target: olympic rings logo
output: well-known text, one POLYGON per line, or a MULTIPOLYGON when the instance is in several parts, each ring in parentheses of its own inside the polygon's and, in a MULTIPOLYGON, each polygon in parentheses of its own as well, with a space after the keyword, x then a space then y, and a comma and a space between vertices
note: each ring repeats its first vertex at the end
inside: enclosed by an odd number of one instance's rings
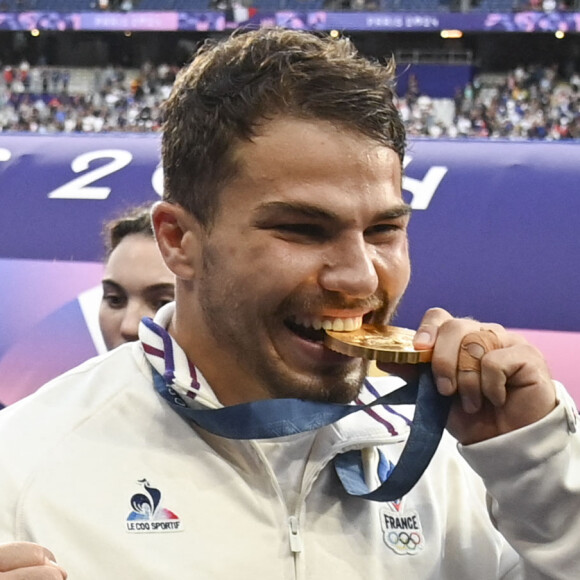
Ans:
POLYGON ((421 542, 421 536, 416 532, 408 533, 404 531, 396 532, 392 531, 388 533, 388 539, 389 543, 400 548, 414 550, 421 542))
POLYGON ((385 543, 398 554, 413 554, 423 549, 423 537, 421 533, 413 531, 398 531, 392 530, 384 533, 385 543))

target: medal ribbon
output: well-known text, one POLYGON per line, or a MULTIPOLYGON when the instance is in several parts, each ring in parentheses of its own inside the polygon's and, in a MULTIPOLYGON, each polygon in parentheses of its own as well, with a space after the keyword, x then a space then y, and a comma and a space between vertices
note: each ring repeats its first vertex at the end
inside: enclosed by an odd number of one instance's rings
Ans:
POLYGON ((380 487, 371 492, 366 485, 360 451, 350 451, 337 455, 333 460, 336 471, 347 493, 365 499, 382 502, 399 500, 415 485, 427 467, 437 448, 447 421, 451 398, 440 395, 435 387, 429 364, 420 364, 418 381, 406 385, 365 405, 347 405, 317 402, 297 399, 270 399, 213 409, 195 409, 188 407, 184 401, 161 374, 153 369, 154 387, 178 414, 206 430, 219 436, 234 439, 270 439, 317 429, 335 422, 351 414, 379 405, 415 404, 415 412, 408 438, 399 461, 390 472, 380 487))

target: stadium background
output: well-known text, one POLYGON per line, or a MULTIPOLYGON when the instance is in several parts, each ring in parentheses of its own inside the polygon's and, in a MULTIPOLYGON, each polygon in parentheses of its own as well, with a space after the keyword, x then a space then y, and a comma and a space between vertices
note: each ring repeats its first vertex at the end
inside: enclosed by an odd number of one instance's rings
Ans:
POLYGON ((521 331, 545 352, 555 374, 580 402, 580 389, 575 362, 580 353, 580 257, 579 215, 580 120, 577 77, 580 70, 580 7, 577 2, 399 0, 324 2, 317 0, 254 0, 253 4, 212 3, 206 0, 124 2, 109 6, 91 1, 5 0, 0 3, 0 59, 4 76, 0 84, 0 118, 7 119, 0 137, 0 275, 3 282, 0 310, 0 401, 11 404, 52 377, 104 349, 96 321, 102 253, 100 230, 102 222, 130 204, 157 199, 162 191, 155 106, 146 98, 150 88, 143 80, 144 69, 172 74, 205 38, 222 36, 241 26, 283 26, 351 36, 363 53, 382 59, 395 55, 399 67, 398 94, 407 108, 410 145, 406 161, 405 196, 415 209, 410 232, 414 271, 411 285, 395 323, 414 328, 426 307, 443 306, 458 315, 496 321, 521 331), (537 99, 561 90, 567 109, 560 114, 568 123, 545 122, 544 132, 491 122, 482 112, 507 81, 519 75, 539 91, 537 99), (25 116, 31 112, 62 108, 65 114, 84 105, 77 98, 95 91, 96 79, 114 75, 113 89, 128 93, 113 103, 137 103, 135 122, 112 127, 86 119, 95 115, 93 106, 75 126, 25 116), (455 122, 464 107, 468 125, 455 122), (20 77, 23 67, 29 79, 20 77))

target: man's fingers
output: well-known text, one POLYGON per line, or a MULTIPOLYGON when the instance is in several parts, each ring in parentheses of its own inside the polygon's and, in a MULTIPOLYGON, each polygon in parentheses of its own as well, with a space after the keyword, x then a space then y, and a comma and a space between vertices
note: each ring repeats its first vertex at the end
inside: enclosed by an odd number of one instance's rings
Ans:
POLYGON ((451 314, 440 308, 430 308, 425 314, 418 328, 413 341, 416 349, 423 349, 432 348, 436 340, 439 328, 441 326, 452 318, 451 314))
MULTIPOLYGON (((462 401, 462 407, 466 413, 475 413, 481 408, 484 399, 488 400, 495 408, 505 407, 508 395, 508 389, 513 390, 531 386, 551 383, 551 377, 542 356, 537 349, 525 341, 522 337, 506 332, 502 338, 503 344, 499 347, 484 352, 478 361, 459 362, 457 374, 457 391, 462 401), (479 369, 466 367, 479 365, 479 369)), ((482 352, 485 347, 480 347, 482 352)))
POLYGON ((0 577, 2 580, 31 579, 41 578, 61 580, 66 579, 66 572, 56 564, 54 554, 49 550, 37 544, 28 542, 14 542, 0 545, 0 577))
POLYGON ((0 573, 0 580, 66 580, 67 577, 65 572, 60 568, 55 565, 49 564, 50 565, 21 568, 11 571, 0 573))
POLYGON ((54 561, 55 557, 49 550, 37 544, 26 542, 14 542, 0 545, 0 572, 3 572, 20 568, 44 565, 48 561, 54 561))
POLYGON ((457 368, 458 372, 467 371, 481 372, 481 362, 486 353, 498 349, 502 348, 502 343, 497 333, 490 329, 482 327, 479 331, 472 332, 465 335, 461 341, 459 350, 457 368))
POLYGON ((496 324, 483 324, 471 319, 452 319, 439 326, 437 333, 437 338, 432 357, 432 367, 437 380, 437 387, 442 394, 449 395, 456 393, 460 385, 465 382, 466 392, 470 391, 476 380, 476 377, 471 377, 470 372, 479 375, 481 362, 489 350, 503 347, 506 333, 504 328, 496 324))
MULTIPOLYGON (((479 411, 483 403, 483 398, 486 394, 482 371, 486 355, 494 350, 502 348, 502 341, 495 331, 489 328, 481 327, 479 330, 466 334, 461 341, 457 361, 457 387, 462 403, 463 408, 466 413, 475 413, 479 411)), ((502 375, 502 387, 498 392, 497 385, 493 385, 494 389, 490 392, 496 402, 500 400, 505 379, 502 375), (500 397, 496 397, 499 393, 500 397)))
POLYGON ((447 427, 461 443, 471 443, 484 440, 528 425, 547 415, 557 405, 555 389, 545 360, 540 352, 522 337, 507 330, 499 324, 484 323, 468 318, 454 318, 444 310, 435 307, 426 313, 415 336, 414 345, 416 349, 432 349, 431 364, 437 390, 443 395, 456 397, 447 427))

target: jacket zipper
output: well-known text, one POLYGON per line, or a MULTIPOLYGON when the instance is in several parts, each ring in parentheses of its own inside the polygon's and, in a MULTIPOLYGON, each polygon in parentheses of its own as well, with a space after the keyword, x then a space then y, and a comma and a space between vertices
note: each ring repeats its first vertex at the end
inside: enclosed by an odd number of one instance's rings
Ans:
POLYGON ((303 548, 302 538, 300 532, 299 522, 297 516, 289 516, 289 532, 290 548, 293 554, 296 554, 302 552, 303 548))

